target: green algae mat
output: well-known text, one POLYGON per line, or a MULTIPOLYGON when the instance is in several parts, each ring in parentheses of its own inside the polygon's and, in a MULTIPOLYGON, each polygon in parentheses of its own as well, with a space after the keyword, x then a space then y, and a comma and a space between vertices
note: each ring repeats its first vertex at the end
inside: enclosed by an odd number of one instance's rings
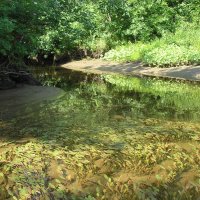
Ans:
POLYGON ((144 79, 104 76, 99 83, 89 83, 83 82, 78 85, 68 88, 64 80, 55 81, 48 79, 48 83, 63 85, 66 93, 62 98, 25 107, 18 118, 0 121, 0 199, 19 200, 104 200, 158 200, 197 199, 200 195, 200 101, 200 87, 196 85, 191 85, 180 83, 175 83, 144 79))

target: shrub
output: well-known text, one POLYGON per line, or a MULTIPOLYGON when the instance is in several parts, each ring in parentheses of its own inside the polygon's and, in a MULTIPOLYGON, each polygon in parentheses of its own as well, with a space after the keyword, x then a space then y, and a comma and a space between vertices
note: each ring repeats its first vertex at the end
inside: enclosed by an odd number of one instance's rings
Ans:
POLYGON ((104 57, 105 60, 113 60, 115 61, 122 62, 137 61, 141 59, 141 51, 145 48, 145 44, 141 43, 134 44, 130 43, 126 45, 119 46, 115 49, 113 49, 107 52, 104 57))
POLYGON ((175 44, 170 44, 172 45, 166 45, 152 49, 151 51, 147 51, 145 52, 143 58, 142 56, 142 61, 146 64, 153 66, 170 66, 177 65, 192 64, 196 64, 200 62, 200 52, 195 49, 196 48, 190 47, 188 48, 184 46, 179 46, 175 44))
POLYGON ((161 39, 156 39, 150 42, 144 43, 139 43, 123 45, 118 47, 113 50, 111 50, 105 54, 104 59, 108 60, 112 60, 120 62, 132 61, 133 62, 138 61, 142 61, 144 64, 152 66, 159 66, 163 67, 172 66, 176 66, 186 64, 186 65, 191 64, 200 64, 200 37, 199 33, 200 29, 192 24, 186 24, 180 26, 175 33, 165 33, 161 39))

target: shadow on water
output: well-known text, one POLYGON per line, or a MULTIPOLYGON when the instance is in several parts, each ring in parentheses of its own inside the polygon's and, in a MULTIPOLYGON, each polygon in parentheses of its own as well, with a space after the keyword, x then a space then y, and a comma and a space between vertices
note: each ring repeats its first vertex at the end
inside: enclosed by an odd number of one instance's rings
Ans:
MULTIPOLYGON (((200 130, 198 112, 178 110, 171 105, 162 104, 162 98, 156 95, 139 92, 134 93, 129 91, 124 92, 115 90, 114 86, 104 84, 99 77, 100 82, 91 84, 87 83, 69 88, 65 87, 66 93, 62 98, 49 102, 45 102, 28 106, 15 118, 0 121, 1 134, 0 143, 0 186, 0 199, 5 199, 10 195, 18 199, 25 196, 29 199, 83 199, 87 200, 98 199, 139 199, 156 198, 175 199, 179 198, 186 199, 187 195, 191 195, 195 198, 199 193, 198 187, 199 167, 200 159, 197 155, 200 148, 199 143, 200 130), (7 194, 9 188, 9 195, 7 194)), ((45 80, 49 85, 55 79, 45 80)), ((55 84, 62 84, 62 79, 55 84)))

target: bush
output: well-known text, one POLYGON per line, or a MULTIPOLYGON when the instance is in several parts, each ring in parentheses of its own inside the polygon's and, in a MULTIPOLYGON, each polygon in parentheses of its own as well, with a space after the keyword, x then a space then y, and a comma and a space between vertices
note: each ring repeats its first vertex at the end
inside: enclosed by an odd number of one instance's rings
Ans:
POLYGON ((153 66, 168 66, 193 64, 197 64, 200 63, 200 52, 195 49, 196 48, 190 47, 188 48, 184 46, 179 46, 175 44, 170 44, 172 45, 166 45, 150 50, 152 51, 147 51, 145 52, 143 57, 142 58, 143 63, 146 64, 153 66))
POLYGON ((161 39, 157 39, 150 42, 144 43, 139 43, 123 45, 111 50, 105 54, 104 59, 108 60, 112 60, 120 62, 125 62, 130 61, 134 62, 136 61, 140 61, 147 65, 154 66, 165 66, 163 67, 172 66, 176 66, 186 64, 186 65, 191 64, 200 64, 200 34, 199 36, 200 29, 195 26, 191 24, 185 24, 180 26, 175 33, 176 34, 170 33, 165 33, 161 39))
POLYGON ((116 48, 109 51, 104 55, 104 59, 112 61, 111 60, 119 62, 123 62, 136 61, 141 60, 141 52, 146 46, 145 44, 141 43, 134 44, 130 43, 126 45, 119 46, 116 48))

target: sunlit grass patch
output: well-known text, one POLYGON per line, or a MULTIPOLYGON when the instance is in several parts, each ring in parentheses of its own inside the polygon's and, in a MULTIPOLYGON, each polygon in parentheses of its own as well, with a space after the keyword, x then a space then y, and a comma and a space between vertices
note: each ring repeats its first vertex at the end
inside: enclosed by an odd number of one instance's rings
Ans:
POLYGON ((134 43, 130 43, 126 45, 122 45, 115 48, 109 51, 105 54, 104 59, 108 60, 112 60, 120 62, 132 62, 139 61, 146 65, 160 67, 165 67, 185 65, 196 64, 200 64, 200 39, 199 28, 194 26, 190 24, 185 24, 180 26, 175 33, 168 33, 164 34, 162 38, 158 38, 150 42, 142 43, 143 42, 134 43))

